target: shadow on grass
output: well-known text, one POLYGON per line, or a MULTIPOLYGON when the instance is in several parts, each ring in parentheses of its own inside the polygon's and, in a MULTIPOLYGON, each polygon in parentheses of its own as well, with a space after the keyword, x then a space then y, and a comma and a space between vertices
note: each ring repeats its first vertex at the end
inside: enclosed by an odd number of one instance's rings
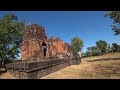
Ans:
POLYGON ((99 59, 95 59, 91 60, 86 60, 87 62, 91 62, 100 61, 113 60, 120 60, 120 58, 103 58, 99 59))

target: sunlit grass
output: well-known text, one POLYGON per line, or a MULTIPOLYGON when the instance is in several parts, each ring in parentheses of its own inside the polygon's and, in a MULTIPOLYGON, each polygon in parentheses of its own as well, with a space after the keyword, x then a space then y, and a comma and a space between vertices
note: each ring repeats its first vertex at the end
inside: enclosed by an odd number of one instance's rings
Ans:
POLYGON ((103 59, 112 58, 118 58, 120 57, 120 53, 110 53, 112 54, 107 54, 102 56, 92 57, 82 59, 82 61, 83 63, 79 65, 75 65, 68 67, 56 72, 45 77, 42 78, 45 79, 120 79, 120 60, 102 60, 103 57, 103 59), (97 62, 93 60, 97 60, 95 59, 102 59, 98 61, 97 62), (92 61, 94 62, 88 62, 88 60, 92 61))

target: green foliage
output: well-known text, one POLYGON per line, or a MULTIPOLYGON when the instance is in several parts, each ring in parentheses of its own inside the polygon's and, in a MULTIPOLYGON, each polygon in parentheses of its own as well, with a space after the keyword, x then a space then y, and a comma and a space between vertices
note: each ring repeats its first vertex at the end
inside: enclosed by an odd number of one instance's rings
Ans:
POLYGON ((96 46, 94 46, 88 47, 86 52, 85 53, 86 58, 87 57, 96 56, 107 53, 109 48, 110 51, 111 46, 110 48, 110 44, 109 46, 106 41, 105 41, 100 40, 96 42, 96 46))
POLYGON ((99 54, 99 48, 96 46, 91 46, 93 47, 89 47, 87 48, 88 56, 95 56, 99 54))
POLYGON ((82 52, 81 55, 82 57, 86 57, 86 53, 82 52))
POLYGON ((111 47, 109 43, 107 46, 107 53, 111 53, 111 47))
POLYGON ((119 35, 120 33, 120 11, 112 11, 107 13, 106 12, 105 16, 108 17, 113 20, 113 25, 111 25, 112 29, 115 33, 114 35, 119 35))
POLYGON ((77 53, 82 50, 83 45, 83 41, 78 37, 73 37, 71 41, 71 44, 73 48, 73 53, 76 57, 77 55, 77 53))
POLYGON ((91 47, 89 47, 87 48, 88 56, 92 56, 92 51, 91 47))
POLYGON ((112 43, 112 51, 115 52, 120 52, 120 45, 117 45, 117 43, 112 43))
POLYGON ((106 41, 105 41, 100 40, 96 42, 96 44, 99 50, 100 50, 100 54, 103 54, 107 52, 107 45, 108 45, 106 41))
POLYGON ((15 59, 18 55, 19 57, 18 53, 20 52, 19 49, 21 45, 22 38, 25 27, 25 26, 24 22, 20 21, 18 21, 17 16, 16 16, 13 14, 6 14, 8 15, 4 15, 3 18, 0 19, 0 59, 2 66, 5 62, 5 60, 10 60, 15 59))

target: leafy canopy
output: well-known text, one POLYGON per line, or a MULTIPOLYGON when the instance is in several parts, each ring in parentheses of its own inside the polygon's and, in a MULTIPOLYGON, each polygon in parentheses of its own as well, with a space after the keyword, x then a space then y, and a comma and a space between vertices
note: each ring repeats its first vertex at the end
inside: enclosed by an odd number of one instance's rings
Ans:
POLYGON ((83 45, 83 41, 78 37, 73 37, 71 41, 71 44, 73 48, 73 54, 76 56, 78 52, 82 50, 83 45))
POLYGON ((18 53, 20 53, 19 47, 20 49, 23 34, 25 27, 25 25, 23 21, 18 21, 18 19, 16 15, 12 14, 6 14, 8 15, 4 15, 0 20, 0 58, 1 62, 5 62, 3 61, 8 60, 14 59, 19 56, 18 53))
POLYGON ((101 53, 106 53, 107 51, 107 45, 108 45, 106 41, 100 40, 96 42, 96 44, 101 53))
POLYGON ((109 17, 112 21, 113 19, 113 24, 111 25, 112 29, 115 33, 114 35, 119 35, 120 33, 120 11, 111 11, 107 13, 106 12, 105 17, 109 17))

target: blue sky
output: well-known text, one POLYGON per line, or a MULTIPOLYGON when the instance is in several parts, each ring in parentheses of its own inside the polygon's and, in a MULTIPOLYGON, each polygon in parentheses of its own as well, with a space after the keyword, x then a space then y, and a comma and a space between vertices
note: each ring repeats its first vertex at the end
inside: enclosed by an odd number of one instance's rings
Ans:
POLYGON ((120 36, 115 36, 113 31, 112 31, 110 26, 112 22, 111 23, 110 19, 104 17, 104 13, 105 15, 106 11, 0 11, 0 19, 4 14, 12 12, 17 15, 19 20, 25 20, 26 24, 27 23, 31 21, 33 24, 37 24, 42 26, 45 27, 46 31, 46 34, 48 38, 51 36, 55 37, 59 37, 65 42, 70 43, 72 38, 75 36, 77 36, 83 40, 84 42, 84 46, 82 51, 85 52, 87 47, 91 46, 95 46, 96 45, 95 42, 99 40, 105 40, 108 44, 116 43, 120 44, 119 42, 120 40, 120 36))

